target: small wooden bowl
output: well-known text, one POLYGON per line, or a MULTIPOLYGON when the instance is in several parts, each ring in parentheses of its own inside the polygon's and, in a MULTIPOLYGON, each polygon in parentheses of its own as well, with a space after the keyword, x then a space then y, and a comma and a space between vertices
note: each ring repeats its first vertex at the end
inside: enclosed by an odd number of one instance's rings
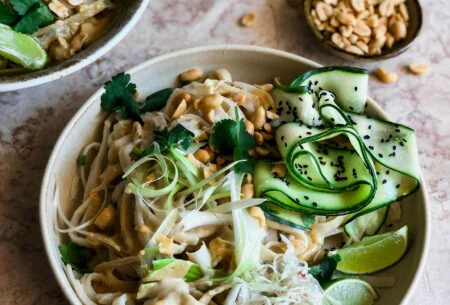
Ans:
POLYGON ((324 46, 334 54, 348 60, 371 61, 376 61, 388 59, 399 55, 408 49, 420 33, 422 26, 422 21, 423 19, 421 6, 418 0, 406 0, 405 3, 408 9, 409 17, 409 23, 407 29, 407 35, 405 39, 395 42, 391 49, 383 48, 381 54, 377 55, 360 55, 348 52, 340 48, 333 43, 329 37, 325 36, 323 32, 319 31, 313 20, 311 13, 312 5, 313 0, 304 0, 304 14, 308 25, 318 40, 322 42, 324 46))

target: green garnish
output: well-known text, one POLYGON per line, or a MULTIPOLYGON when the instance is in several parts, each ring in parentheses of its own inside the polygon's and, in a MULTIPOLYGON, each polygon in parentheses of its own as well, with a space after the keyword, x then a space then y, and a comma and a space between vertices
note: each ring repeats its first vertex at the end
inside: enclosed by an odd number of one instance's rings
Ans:
POLYGON ((120 113, 123 119, 131 119, 143 123, 143 122, 140 116, 142 113, 160 110, 166 105, 168 99, 173 92, 172 88, 163 89, 156 92, 147 97, 145 102, 140 104, 136 100, 134 96, 136 92, 136 85, 130 82, 131 78, 130 74, 119 73, 104 85, 105 92, 101 97, 101 107, 106 111, 110 112, 115 111, 120 113))
POLYGON ((80 155, 77 159, 77 164, 81 166, 84 166, 86 164, 86 160, 87 156, 85 155, 80 155))
POLYGON ((138 104, 134 96, 136 92, 136 85, 130 82, 131 78, 129 74, 120 73, 113 77, 112 76, 112 80, 107 82, 104 87, 105 93, 101 97, 101 107, 105 110, 109 112, 115 111, 120 113, 123 119, 131 119, 143 123, 141 118, 138 104))
MULTIPOLYGON (((167 151, 171 147, 180 147, 187 150, 194 141, 191 133, 181 125, 177 124, 174 128, 170 129, 166 128, 160 131, 154 130, 154 141, 158 143, 159 147, 160 153, 167 151)), ((139 154, 141 158, 142 157, 152 154, 154 151, 154 146, 149 146, 144 151, 139 154)), ((137 149, 133 150, 136 154, 141 151, 137 149)))
POLYGON ((14 9, 18 14, 23 16, 24 15, 36 4, 42 3, 41 0, 11 0, 8 2, 10 2, 14 9))
POLYGON ((320 263, 320 264, 312 266, 309 271, 310 274, 315 278, 316 278, 321 285, 330 280, 334 272, 339 261, 341 260, 339 255, 337 254, 330 256, 326 256, 320 263))
POLYGON ((158 111, 165 107, 169 98, 175 89, 171 88, 166 88, 161 90, 160 90, 153 93, 146 98, 145 102, 141 104, 139 108, 141 113, 149 112, 158 111))
POLYGON ((238 172, 247 172, 252 173, 254 170, 255 159, 249 155, 248 150, 256 147, 258 142, 246 131, 244 121, 243 119, 239 120, 224 119, 214 124, 212 130, 212 134, 210 138, 211 143, 216 147, 220 154, 225 155, 233 154, 234 161, 243 160, 247 162, 241 162, 235 166, 235 170, 238 172))
POLYGON ((37 31, 39 26, 44 26, 52 23, 55 19, 55 17, 44 2, 40 0, 11 0, 10 2, 11 6, 0 1, 0 23, 5 25, 12 26, 15 31, 26 34, 31 34, 37 31))
POLYGON ((80 273, 86 273, 90 272, 88 265, 88 249, 75 243, 71 241, 70 243, 64 244, 59 245, 60 252, 62 261, 66 264, 69 264, 75 270, 80 273))
POLYGON ((3 24, 7 25, 11 25, 15 24, 15 23, 19 17, 19 15, 8 5, 2 2, 0 2, 0 23, 3 24))
POLYGON ((39 26, 43 26, 47 25, 51 23, 55 20, 54 16, 48 8, 47 5, 40 1, 30 9, 28 11, 16 24, 13 28, 16 31, 26 34, 31 34, 37 31, 39 26))

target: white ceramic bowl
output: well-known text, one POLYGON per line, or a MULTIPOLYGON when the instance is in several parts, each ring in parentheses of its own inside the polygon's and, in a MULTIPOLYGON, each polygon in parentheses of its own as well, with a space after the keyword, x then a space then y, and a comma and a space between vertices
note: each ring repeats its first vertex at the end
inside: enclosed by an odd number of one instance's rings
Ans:
MULTIPOLYGON (((173 86, 177 75, 181 72, 194 67, 202 67, 206 72, 225 67, 231 72, 233 79, 253 83, 262 83, 270 81, 276 76, 281 76, 282 81, 287 83, 304 72, 319 65, 304 58, 280 51, 252 46, 213 46, 185 50, 158 57, 142 64, 129 71, 141 95, 145 96, 158 89, 173 86)), ((82 106, 65 128, 54 148, 46 169, 41 191, 40 204, 40 216, 43 239, 51 267, 65 295, 73 305, 82 305, 71 287, 64 272, 58 249, 60 238, 54 229, 53 216, 55 212, 54 197, 56 183, 59 190, 59 198, 64 210, 68 212, 73 209, 66 204, 73 177, 76 171, 76 160, 81 148, 99 136, 104 117, 100 107, 100 97, 104 89, 100 89, 82 106)), ((381 298, 376 304, 392 305, 405 304, 417 283, 425 262, 429 236, 429 214, 427 208, 427 192, 422 178, 422 186, 415 194, 402 202, 403 212, 403 222, 409 226, 409 246, 406 254, 401 261, 392 267, 379 273, 379 275, 393 275, 398 279, 394 288, 377 289, 381 298)), ((368 110, 373 116, 386 118, 386 114, 370 99, 368 110)))
POLYGON ((55 65, 50 66, 44 69, 17 75, 0 77, 0 92, 12 91, 42 84, 61 78, 81 69, 90 64, 102 56, 116 45, 132 29, 144 12, 150 0, 119 0, 117 10, 112 21, 111 27, 107 32, 97 39, 85 49, 78 53, 74 56, 55 65))

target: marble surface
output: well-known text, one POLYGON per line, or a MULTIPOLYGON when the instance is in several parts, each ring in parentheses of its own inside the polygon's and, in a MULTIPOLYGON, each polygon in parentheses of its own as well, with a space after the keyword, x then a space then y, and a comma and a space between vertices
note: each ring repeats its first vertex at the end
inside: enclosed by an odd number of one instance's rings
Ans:
POLYGON ((94 64, 68 77, 34 88, 0 94, 0 304, 29 304, 42 305, 67 304, 54 279, 46 259, 41 240, 38 218, 38 200, 41 180, 45 166, 53 145, 62 129, 83 102, 113 75, 153 57, 175 50, 208 44, 236 43, 261 45, 288 51, 311 59, 325 65, 344 64, 359 66, 373 70, 380 65, 399 74, 399 81, 394 84, 385 84, 370 76, 370 95, 383 107, 393 120, 416 128, 422 169, 428 184, 431 202, 432 236, 430 252, 426 269, 409 304, 449 304, 450 284, 450 184, 448 179, 450 171, 450 64, 450 2, 446 0, 423 0, 425 23, 421 35, 408 52, 396 58, 380 63, 365 64, 343 61, 324 50, 315 40, 298 11, 287 4, 285 0, 200 0, 158 1, 154 0, 142 18, 130 34, 115 48, 94 64), (420 77, 410 74, 405 67, 412 60, 421 60, 431 66, 429 73, 420 77), (236 22, 245 12, 256 12, 257 20, 252 28, 240 28, 236 22))

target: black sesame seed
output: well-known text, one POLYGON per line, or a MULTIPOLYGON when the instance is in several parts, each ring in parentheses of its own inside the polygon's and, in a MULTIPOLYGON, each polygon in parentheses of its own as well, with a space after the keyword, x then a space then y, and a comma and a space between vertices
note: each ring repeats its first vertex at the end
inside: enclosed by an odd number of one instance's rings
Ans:
POLYGON ((308 200, 309 200, 309 197, 308 196, 304 196, 305 199, 308 200))
POLYGON ((283 136, 281 136, 281 140, 284 140, 285 137, 283 136))
POLYGON ((317 207, 318 206, 316 202, 314 202, 311 204, 315 207, 317 207))
POLYGON ((364 138, 365 139, 370 139, 370 136, 369 135, 365 135, 364 138))
POLYGON ((379 153, 378 156, 381 158, 383 158, 383 154, 379 153))
POLYGON ((354 88, 355 92, 359 89, 355 86, 354 88))
POLYGON ((399 189, 400 188, 400 184, 397 184, 396 187, 396 189, 399 189))
POLYGON ((373 146, 369 146, 370 151, 371 150, 374 150, 374 147, 373 146))
POLYGON ((382 182, 382 184, 386 184, 387 182, 387 180, 385 178, 382 182))
POLYGON ((402 142, 398 143, 401 145, 399 146, 404 146, 404 143, 402 142))
POLYGON ((354 109, 354 108, 350 106, 349 109, 353 111, 354 109))

